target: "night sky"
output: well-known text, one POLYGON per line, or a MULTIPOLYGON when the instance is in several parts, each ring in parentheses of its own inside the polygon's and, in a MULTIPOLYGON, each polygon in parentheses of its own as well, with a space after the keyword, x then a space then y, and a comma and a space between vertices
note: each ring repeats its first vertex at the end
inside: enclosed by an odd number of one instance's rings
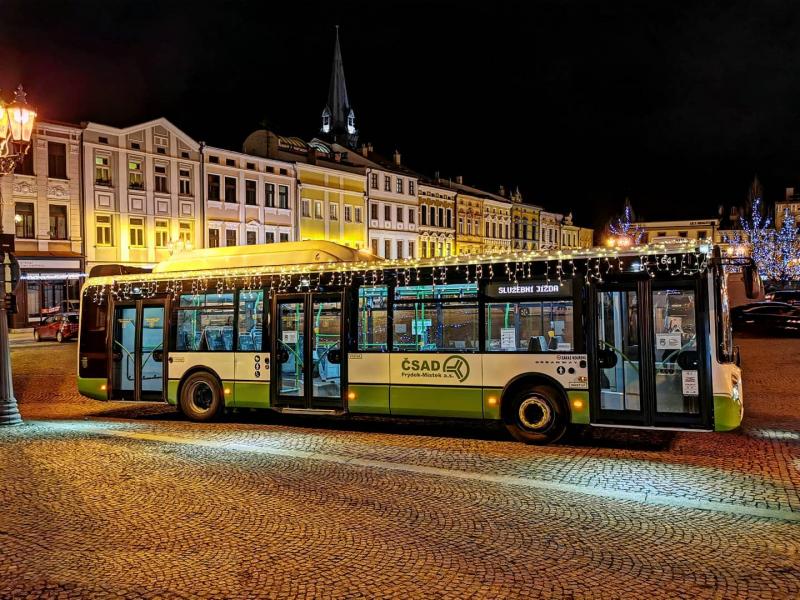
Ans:
POLYGON ((387 3, 236 2, 0 0, 0 87, 8 90, 22 80, 42 117, 77 123, 86 120, 121 126, 164 116, 198 141, 239 150, 246 134, 266 123, 279 133, 309 138, 317 132, 327 93, 335 25, 339 24, 348 89, 362 138, 387 155, 398 148, 409 167, 446 176, 464 175, 465 181, 495 191, 498 184, 519 185, 527 200, 562 212, 574 211, 577 223, 599 226, 629 198, 640 218, 714 217, 719 205, 742 204, 754 174, 759 174, 768 202, 783 197, 783 188, 800 180, 800 2, 697 2, 681 7, 677 1, 488 3, 474 9, 461 2, 387 3))

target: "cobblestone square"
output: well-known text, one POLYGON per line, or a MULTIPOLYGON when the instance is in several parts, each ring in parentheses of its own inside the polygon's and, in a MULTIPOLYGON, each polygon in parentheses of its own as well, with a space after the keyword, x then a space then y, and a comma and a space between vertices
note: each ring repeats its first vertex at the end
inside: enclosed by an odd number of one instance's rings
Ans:
POLYGON ((215 424, 186 423, 165 405, 93 402, 76 395, 74 376, 75 345, 15 343, 12 352, 17 395, 26 425, 0 430, 0 597, 17 598, 530 598, 796 598, 800 596, 800 406, 799 341, 788 339, 741 339, 747 416, 742 430, 729 434, 592 432, 546 448, 513 443, 503 431, 443 422, 303 419, 240 411, 215 424))

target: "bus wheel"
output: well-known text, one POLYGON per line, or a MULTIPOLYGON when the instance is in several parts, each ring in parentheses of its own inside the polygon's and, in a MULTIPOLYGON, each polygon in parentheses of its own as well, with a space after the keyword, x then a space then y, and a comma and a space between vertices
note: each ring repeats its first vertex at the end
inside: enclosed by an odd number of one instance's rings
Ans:
POLYGON ((516 440, 531 444, 547 444, 557 441, 565 432, 567 425, 567 416, 557 392, 552 387, 545 385, 536 385, 524 388, 508 399, 508 404, 503 413, 503 419, 507 429, 516 440))
POLYGON ((205 422, 213 420, 221 412, 224 403, 221 389, 215 377, 209 373, 200 371, 192 374, 183 383, 179 400, 179 410, 192 421, 205 422))

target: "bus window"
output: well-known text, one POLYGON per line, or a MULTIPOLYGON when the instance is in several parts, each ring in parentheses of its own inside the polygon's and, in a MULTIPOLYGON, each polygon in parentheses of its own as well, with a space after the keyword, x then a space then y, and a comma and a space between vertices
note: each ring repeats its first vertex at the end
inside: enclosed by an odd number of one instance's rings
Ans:
POLYGON ((656 410, 660 413, 698 414, 700 410, 699 362, 696 325, 695 294, 693 290, 666 289, 652 291, 652 299, 656 378, 656 410))
POLYGON ((571 300, 558 300, 556 301, 521 302, 509 302, 487 303, 485 307, 486 313, 486 352, 566 352, 574 350, 573 304, 571 300))
POLYGON ((358 333, 357 350, 361 352, 378 351, 383 352, 387 351, 387 324, 388 290, 386 286, 361 286, 358 292, 358 333))
POLYGON ((237 322, 238 335, 237 350, 248 352, 260 352, 264 351, 263 329, 264 307, 264 290, 254 290, 250 291, 242 290, 239 295, 237 322))
POLYGON ((440 351, 459 352, 477 352, 479 347, 477 289, 476 284, 452 284, 437 286, 409 286, 397 288, 394 306, 394 328, 393 351, 409 351, 432 352, 440 351))
POLYGON ((101 303, 94 302, 86 296, 81 304, 82 315, 80 319, 80 346, 79 353, 81 357, 79 364, 79 376, 86 378, 102 378, 107 377, 107 343, 106 339, 107 331, 107 317, 108 305, 107 300, 101 303))
POLYGON ((217 294, 212 292, 207 294, 185 294, 181 296, 177 312, 177 337, 175 344, 175 351, 203 351, 207 352, 224 351, 229 351, 233 349, 233 324, 234 310, 232 293, 217 294))

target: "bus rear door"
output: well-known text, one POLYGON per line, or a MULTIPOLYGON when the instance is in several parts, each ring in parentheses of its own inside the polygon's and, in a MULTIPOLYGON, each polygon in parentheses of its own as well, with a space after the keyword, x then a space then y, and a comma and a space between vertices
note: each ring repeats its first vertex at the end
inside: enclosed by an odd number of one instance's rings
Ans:
POLYGON ((164 376, 165 320, 166 308, 164 300, 138 300, 114 305, 112 317, 112 344, 110 350, 111 378, 111 398, 139 401, 156 401, 164 399, 164 376))

